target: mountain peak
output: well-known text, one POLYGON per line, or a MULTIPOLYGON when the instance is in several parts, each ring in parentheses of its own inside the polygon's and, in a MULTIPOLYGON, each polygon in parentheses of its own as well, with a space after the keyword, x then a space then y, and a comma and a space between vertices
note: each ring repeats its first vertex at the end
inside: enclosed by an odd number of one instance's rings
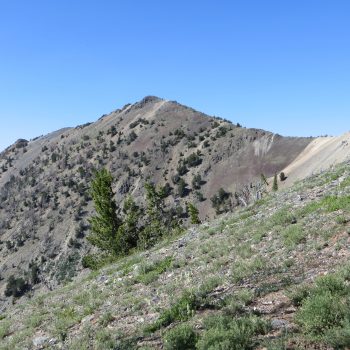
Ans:
POLYGON ((135 104, 143 106, 147 104, 159 102, 165 100, 156 96, 155 96, 150 95, 145 97, 140 101, 135 104))

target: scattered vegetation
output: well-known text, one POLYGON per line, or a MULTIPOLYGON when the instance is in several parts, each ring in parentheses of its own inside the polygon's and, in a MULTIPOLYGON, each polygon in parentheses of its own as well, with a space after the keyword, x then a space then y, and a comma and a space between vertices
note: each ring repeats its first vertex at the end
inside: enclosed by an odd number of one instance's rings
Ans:
POLYGON ((197 335, 191 326, 187 324, 180 324, 167 332, 164 337, 164 346, 166 350, 191 350, 195 349, 196 344, 197 340, 197 335))
MULTIPOLYGON (((220 160, 215 140, 222 137, 233 137, 232 127, 218 119, 212 126, 194 133, 183 127, 164 135, 164 120, 146 122, 141 118, 136 120, 124 136, 119 121, 106 132, 84 134, 76 141, 69 139, 65 133, 60 138, 68 143, 56 145, 43 142, 39 158, 0 190, 1 205, 9 220, 0 220, 1 228, 15 234, 0 241, 0 251, 5 256, 37 242, 47 247, 53 244, 48 241, 62 228, 66 235, 67 253, 58 255, 56 251, 36 257, 18 275, 2 274, 6 284, 6 293, 14 300, 9 312, 0 316, 0 349, 32 348, 35 334, 43 334, 58 347, 73 349, 150 349, 162 347, 169 349, 246 349, 325 348, 346 349, 349 345, 349 275, 346 269, 314 279, 318 275, 335 269, 347 260, 350 203, 348 164, 302 182, 295 189, 279 191, 271 196, 251 184, 233 194, 221 189, 210 199, 217 214, 232 211, 232 213, 191 229, 182 236, 183 219, 199 225, 197 202, 205 201, 208 190, 203 180, 211 180, 205 157, 210 153, 214 164, 220 160), (158 134, 154 139, 154 148, 131 152, 125 151, 136 139, 147 128, 153 125, 157 126, 158 134), (75 269, 80 269, 81 254, 86 251, 86 235, 97 249, 82 258, 82 265, 95 270, 73 282, 75 269), (52 283, 66 284, 55 291, 29 299, 36 290, 36 283, 46 283, 50 289, 52 283), (163 164, 157 164, 161 186, 151 183, 155 153, 162 157, 170 168, 162 169, 163 164), (269 321, 288 313, 289 328, 272 329, 269 321), (69 217, 74 225, 68 232, 61 223, 69 217), (42 180, 50 168, 55 175, 47 183, 42 180), (29 291, 27 299, 18 304, 16 298, 29 291), (171 148, 177 143, 184 146, 182 154, 171 148), (25 225, 16 225, 19 214, 25 216, 25 225), (138 195, 134 197, 138 182, 145 185, 138 195), (290 295, 285 292, 301 282, 300 286, 290 295), (13 194, 27 194, 22 202, 13 194), (48 218, 46 226, 42 225, 39 218, 48 218), (247 207, 233 210, 238 203, 247 207), (290 299, 296 309, 288 308, 290 299), (89 183, 97 185, 89 192, 89 183), (95 204, 95 212, 91 214, 91 204, 95 204), (101 175, 94 175, 96 167, 101 175)), ((2 160, 0 171, 7 171, 15 165, 16 153, 25 149, 16 147, 15 151, 2 160)), ((201 214, 207 203, 200 203, 201 214)))
POLYGON ((20 297, 25 294, 29 287, 27 283, 22 277, 16 278, 12 275, 8 278, 6 287, 5 292, 4 291, 5 296, 9 296, 20 297))
POLYGON ((296 320, 305 334, 315 340, 322 340, 337 349, 344 349, 350 345, 350 314, 348 305, 349 301, 350 293, 348 282, 350 279, 349 268, 347 267, 337 273, 319 277, 316 281, 314 286, 305 287, 297 290, 293 297, 293 299, 300 307, 296 315, 296 320))
POLYGON ((255 343, 255 336, 266 333, 269 329, 268 323, 255 316, 245 317, 232 319, 231 317, 225 316, 215 316, 209 317, 204 321, 204 326, 205 330, 203 335, 199 340, 197 344, 197 350, 218 349, 227 349, 231 350, 252 349, 255 343))
POLYGON ((225 191, 223 188, 220 188, 217 194, 215 195, 211 198, 212 206, 215 210, 217 215, 218 214, 229 211, 231 208, 230 193, 225 191))
POLYGON ((103 261, 110 256, 119 256, 128 254, 132 248, 138 246, 142 248, 146 248, 155 244, 166 232, 170 235, 174 231, 178 231, 182 229, 179 219, 174 213, 174 209, 166 210, 164 200, 168 195, 166 186, 158 189, 152 183, 146 183, 145 188, 147 201, 147 205, 146 209, 139 208, 130 195, 125 199, 123 209, 123 217, 120 217, 117 212, 117 208, 112 187, 113 177, 105 168, 97 172, 91 186, 91 194, 94 202, 97 215, 90 219, 92 233, 87 239, 95 246, 99 248, 102 252, 107 253, 107 256, 89 255, 83 258, 83 266, 94 268, 103 265, 103 261), (146 217, 141 217, 144 212, 146 217))
POLYGON ((166 258, 160 261, 155 262, 151 264, 147 264, 143 266, 142 265, 142 270, 141 272, 136 278, 137 281, 144 284, 148 284, 156 280, 158 277, 160 275, 166 271, 171 267, 173 262, 173 258, 171 257, 166 257, 166 258))
POLYGON ((172 307, 162 312, 159 318, 152 324, 146 327, 145 330, 146 333, 153 333, 161 328, 166 327, 175 321, 186 321, 193 316, 196 310, 200 305, 200 300, 196 294, 186 290, 183 294, 172 307))

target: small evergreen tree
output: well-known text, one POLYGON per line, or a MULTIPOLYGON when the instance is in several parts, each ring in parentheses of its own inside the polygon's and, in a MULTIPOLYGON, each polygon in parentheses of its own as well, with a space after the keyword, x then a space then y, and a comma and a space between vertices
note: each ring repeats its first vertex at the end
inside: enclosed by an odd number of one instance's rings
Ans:
POLYGON ((147 248, 151 246, 165 234, 170 234, 174 232, 178 232, 182 230, 181 221, 178 214, 174 208, 170 208, 166 209, 164 201, 166 197, 166 193, 164 193, 164 188, 157 189, 154 184, 147 183, 145 184, 146 196, 146 201, 147 203, 145 213, 145 223, 144 228, 140 232, 138 245, 143 248, 147 248))
POLYGON ((284 172, 281 172, 280 175, 280 181, 285 181, 287 177, 286 176, 284 172))
POLYGON ((212 205, 216 212, 216 214, 221 214, 222 212, 226 212, 230 210, 231 209, 231 205, 230 200, 231 193, 227 192, 222 188, 220 188, 217 194, 210 198, 212 205))
POLYGON ((165 198, 166 198, 171 194, 172 190, 172 189, 169 183, 167 181, 166 184, 160 189, 162 197, 165 198))
POLYGON ((180 176, 185 175, 188 171, 186 164, 182 163, 181 162, 177 168, 178 174, 180 176))
POLYGON ((274 175, 274 176, 272 188, 273 191, 277 191, 278 189, 278 185, 277 174, 274 175))
POLYGON ((178 187, 178 195, 181 197, 185 197, 187 193, 186 187, 187 185, 185 181, 181 178, 180 179, 177 185, 178 187))
POLYGON ((198 174, 194 176, 192 180, 192 188, 198 190, 201 188, 202 180, 201 176, 202 175, 198 174))
POLYGON ((19 297, 23 296, 28 289, 28 287, 29 287, 27 283, 22 277, 16 278, 12 275, 8 278, 6 287, 5 292, 4 291, 5 296, 10 296, 19 297))
POLYGON ((117 232, 116 239, 119 251, 125 254, 129 252, 131 249, 137 245, 139 232, 141 229, 139 226, 141 210, 136 204, 131 196, 128 196, 124 202, 123 211, 124 215, 123 222, 119 227, 117 232))
POLYGON ((30 266, 30 282, 33 286, 34 285, 40 282, 39 273, 40 271, 38 265, 34 262, 35 263, 30 263, 29 268, 30 266))
POLYGON ((162 191, 158 191, 155 186, 151 183, 147 183, 145 184, 147 208, 146 209, 146 217, 147 215, 146 224, 144 230, 140 234, 140 239, 139 244, 142 248, 146 248, 152 246, 159 238, 163 233, 164 204, 164 195, 162 191))
POLYGON ((112 183, 113 179, 111 174, 107 169, 102 169, 96 173, 91 186, 91 195, 94 202, 94 205, 97 215, 91 217, 89 221, 92 232, 87 238, 91 243, 100 249, 109 253, 115 254, 119 253, 118 249, 120 246, 116 240, 116 236, 119 228, 122 223, 117 213, 117 206, 114 197, 114 193, 112 189, 112 183))
POLYGON ((266 177, 262 172, 261 175, 261 180, 264 185, 268 186, 269 184, 266 177))
POLYGON ((199 218, 199 212, 197 208, 191 203, 190 202, 187 206, 187 207, 191 222, 191 224, 200 224, 201 222, 199 218))
POLYGON ((205 199, 203 193, 199 191, 196 191, 195 194, 196 197, 199 202, 203 202, 205 199))
POLYGON ((190 167, 194 167, 200 165, 202 163, 202 159, 201 159, 199 154, 193 153, 185 159, 185 163, 190 167))
POLYGON ((51 159, 54 164, 58 159, 58 155, 56 153, 52 153, 51 158, 51 159))

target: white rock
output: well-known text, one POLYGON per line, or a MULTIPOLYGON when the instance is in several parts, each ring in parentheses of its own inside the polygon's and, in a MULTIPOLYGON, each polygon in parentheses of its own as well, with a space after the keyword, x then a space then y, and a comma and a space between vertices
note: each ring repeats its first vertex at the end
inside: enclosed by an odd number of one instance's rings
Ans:
POLYGON ((49 341, 49 337, 45 336, 41 336, 34 338, 32 341, 34 346, 37 347, 41 347, 46 343, 49 341))

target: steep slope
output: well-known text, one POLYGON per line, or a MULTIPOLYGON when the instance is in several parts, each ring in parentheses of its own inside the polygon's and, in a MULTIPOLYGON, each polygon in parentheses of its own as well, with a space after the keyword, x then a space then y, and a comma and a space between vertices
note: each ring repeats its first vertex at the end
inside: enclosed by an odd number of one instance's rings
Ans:
POLYGON ((315 139, 300 153, 296 159, 283 170, 288 177, 281 185, 285 187, 291 186, 295 181, 300 180, 340 163, 350 159, 350 132, 349 132, 337 137, 320 137, 315 139))
MULTIPOLYGON (((31 285, 30 295, 40 289, 49 290, 70 279, 81 269, 81 257, 92 248, 86 242, 85 237, 89 231, 87 218, 91 215, 92 205, 89 193, 89 187, 94 170, 101 167, 109 167, 114 177, 117 204, 121 204, 127 194, 131 194, 141 205, 144 200, 144 183, 151 180, 160 186, 169 184, 171 191, 167 199, 168 205, 175 205, 185 213, 181 215, 186 221, 185 202, 193 202, 199 208, 201 219, 212 218, 215 214, 210 199, 221 187, 232 194, 242 186, 256 180, 262 174, 271 175, 287 166, 311 142, 312 138, 287 138, 261 130, 243 128, 223 120, 211 117, 179 104, 154 97, 147 97, 140 102, 126 106, 100 118, 97 122, 76 127, 64 129, 30 141, 20 140, 0 154, 0 244, 0 293, 3 297, 5 283, 11 274, 29 279, 34 273, 35 281, 31 285), (180 194, 178 184, 181 177, 188 185, 180 194), (202 178, 194 189, 193 180, 196 174, 202 178)), ((9 300, 2 297, 1 303, 4 307, 9 300)), ((230 207, 236 205, 234 195, 230 207)))
POLYGON ((0 323, 0 349, 115 349, 178 349, 188 348, 207 349, 211 346, 235 349, 345 349, 349 343, 349 317, 345 306, 350 294, 348 283, 350 276, 349 258, 350 254, 350 164, 346 163, 299 183, 297 187, 271 194, 249 207, 191 229, 182 236, 161 243, 149 251, 136 253, 53 292, 45 293, 28 302, 21 300, 4 314, 0 323))

